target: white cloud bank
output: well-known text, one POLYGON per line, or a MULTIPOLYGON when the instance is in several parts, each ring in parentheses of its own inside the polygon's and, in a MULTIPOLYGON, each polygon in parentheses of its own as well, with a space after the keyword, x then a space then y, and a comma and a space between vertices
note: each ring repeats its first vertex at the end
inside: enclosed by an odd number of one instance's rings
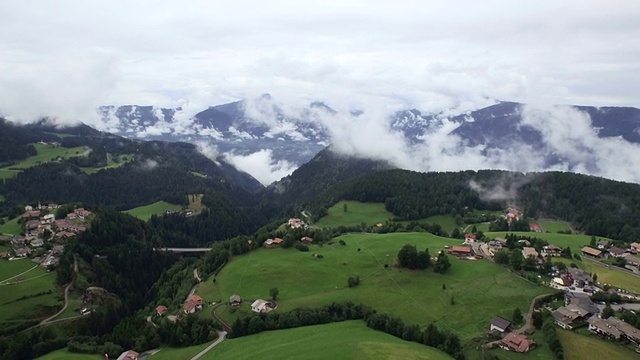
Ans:
POLYGON ((227 161, 239 170, 250 174, 265 186, 292 173, 298 167, 294 164, 292 164, 285 160, 274 160, 271 149, 266 149, 255 152, 248 155, 241 155, 227 152, 224 156, 227 161))

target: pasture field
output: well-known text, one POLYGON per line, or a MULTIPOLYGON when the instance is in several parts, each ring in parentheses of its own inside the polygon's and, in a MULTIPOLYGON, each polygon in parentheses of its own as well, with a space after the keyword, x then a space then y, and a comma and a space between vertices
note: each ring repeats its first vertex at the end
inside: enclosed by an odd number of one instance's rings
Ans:
POLYGON ((21 217, 17 217, 15 218, 10 220, 5 223, 4 225, 0 226, 0 234, 2 234, 19 235, 22 231, 22 227, 18 222, 18 221, 21 217))
POLYGON ((336 323, 265 332, 250 336, 226 340, 205 354, 201 359, 259 359, 263 360, 274 359, 428 359, 432 360, 451 359, 449 355, 434 348, 396 338, 388 334, 367 328, 363 321, 349 321, 336 323))
POLYGON ((147 205, 138 207, 124 211, 123 212, 127 213, 144 221, 146 221, 150 219, 152 215, 160 215, 164 214, 167 210, 172 211, 178 211, 182 210, 182 205, 177 205, 171 204, 164 201, 159 201, 152 204, 147 205))
POLYGON ((558 329, 557 330, 558 336, 563 346, 564 354, 564 359, 569 360, 594 359, 608 359, 625 360, 638 359, 640 356, 632 350, 621 345, 616 344, 612 342, 601 339, 595 336, 589 336, 566 330, 558 329))
MULTIPOLYGON (((428 248, 433 256, 446 245, 457 245, 460 241, 440 237, 427 233, 393 233, 389 234, 347 234, 332 240, 334 244, 312 245, 309 252, 300 252, 294 249, 260 249, 232 259, 218 274, 214 284, 211 278, 199 285, 198 294, 208 301, 225 300, 235 293, 246 299, 268 298, 270 288, 275 287, 279 288, 278 311, 287 311, 300 307, 314 307, 337 301, 351 301, 368 305, 380 312, 402 318, 406 323, 424 325, 434 321, 438 327, 455 332, 464 340, 474 337, 486 332, 488 322, 495 314, 509 318, 514 308, 527 309, 533 297, 545 293, 551 293, 550 289, 533 285, 515 276, 499 265, 483 260, 457 260, 451 256, 452 268, 445 274, 437 274, 430 270, 415 270, 399 269, 394 266, 399 249, 406 244, 414 244, 420 249, 428 248), (353 288, 347 286, 348 276, 360 276, 361 284, 353 288), (323 259, 314 258, 313 253, 323 254, 323 259), (346 246, 339 245, 338 240, 345 240, 346 246)), ((238 314, 250 314, 250 301, 246 301, 238 310, 232 313, 226 306, 218 308, 217 313, 230 324, 238 314)))
POLYGON ((4 179, 12 177, 24 169, 53 161, 59 157, 66 159, 71 157, 82 156, 85 150, 81 147, 66 148, 62 147, 53 147, 46 145, 35 143, 37 144, 33 144, 37 151, 37 155, 29 157, 15 164, 1 168, 0 169, 0 179, 4 179))
POLYGON ((54 285, 55 279, 55 272, 49 272, 27 259, 10 261, 6 260, 0 260, 0 309, 0 324, 7 321, 13 322, 43 317, 49 313, 55 312, 53 308, 59 309, 62 302, 61 295, 54 285))
POLYGON ((328 209, 328 215, 320 219, 316 222, 316 226, 323 228, 328 228, 340 226, 350 226, 359 225, 364 222, 365 224, 370 225, 377 223, 384 223, 394 217, 393 214, 387 211, 382 203, 365 203, 354 201, 341 201, 328 209), (347 204, 347 212, 344 211, 344 204, 347 204))
POLYGON ((203 194, 190 194, 188 195, 189 205, 189 209, 193 210, 195 212, 193 213, 198 213, 202 211, 205 207, 202 203, 202 200, 203 194))
MULTIPOLYGON (((151 356, 147 357, 147 359, 152 360, 190 360, 194 356, 211 344, 211 342, 206 343, 194 346, 180 348, 164 347, 157 353, 151 356)), ((210 351, 212 352, 217 348, 215 348, 210 351)))
POLYGON ((190 172, 190 173, 195 176, 203 178, 206 178, 207 176, 199 172, 193 171, 190 172))
POLYGON ((104 355, 92 354, 85 354, 73 353, 69 352, 66 348, 57 350, 35 359, 38 360, 99 360, 104 359, 104 355))
MULTIPOLYGON (((581 248, 586 245, 589 245, 591 239, 591 235, 573 234, 544 233, 528 232, 489 232, 484 235, 489 238, 504 237, 506 234, 513 233, 520 236, 535 237, 546 240, 551 244, 562 247, 571 246, 572 252, 576 252, 580 253, 581 248)), ((599 240, 602 239, 611 240, 603 237, 595 237, 599 240)))
POLYGON ((564 222, 560 221, 559 221, 542 220, 537 222, 543 229, 544 232, 557 233, 560 231, 569 231, 571 230, 568 224, 564 222))
POLYGON ((127 163, 131 162, 134 158, 133 154, 126 154, 120 155, 118 162, 114 161, 113 155, 107 152, 107 166, 101 167, 85 167, 81 168, 84 173, 88 174, 92 174, 97 172, 101 170, 106 170, 120 167, 127 163))
MULTIPOLYGON (((417 220, 414 220, 419 223, 438 224, 446 231, 450 233, 456 228, 463 229, 464 227, 457 226, 455 222, 455 218, 450 215, 437 215, 426 218, 417 220)), ((400 222, 405 225, 413 221, 409 220, 404 220, 400 222)))

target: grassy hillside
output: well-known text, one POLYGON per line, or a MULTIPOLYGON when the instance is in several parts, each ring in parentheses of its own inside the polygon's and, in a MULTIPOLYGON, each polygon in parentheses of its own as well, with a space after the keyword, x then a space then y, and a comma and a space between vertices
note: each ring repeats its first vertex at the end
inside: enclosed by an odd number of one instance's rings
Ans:
POLYGON ((20 224, 18 223, 19 217, 10 220, 5 223, 4 225, 0 226, 0 234, 5 234, 18 235, 22 232, 22 228, 20 224))
MULTIPOLYGON (((524 232, 513 232, 514 234, 522 236, 535 237, 546 240, 551 244, 563 247, 570 246, 573 251, 579 251, 584 245, 588 245, 590 243, 591 235, 568 234, 548 233, 524 232)), ((512 232, 489 232, 484 234, 489 238, 498 237, 503 237, 507 234, 512 232)), ((607 239, 602 237, 596 237, 599 239, 607 239)))
POLYGON ((42 317, 47 314, 53 313, 62 303, 58 290, 54 287, 55 277, 55 272, 49 272, 27 259, 10 261, 6 260, 0 260, 0 325, 8 327, 10 323, 2 323, 8 321, 12 324, 21 321, 42 317))
POLYGON ((212 343, 206 343, 201 345, 179 348, 169 348, 171 347, 163 348, 157 353, 153 355, 148 357, 147 359, 152 360, 190 360, 194 356, 211 344, 212 343))
POLYGON ((452 359, 448 355, 436 349, 419 344, 405 341, 382 332, 375 331, 366 327, 363 321, 350 321, 338 323, 267 332, 242 338, 227 340, 211 350, 201 359, 259 359, 263 360, 274 359, 428 359, 434 360, 443 359, 452 359))
POLYGON ((66 159, 71 157, 80 156, 84 153, 84 149, 81 147, 68 148, 60 147, 53 147, 46 145, 35 143, 37 144, 33 144, 37 151, 37 155, 29 157, 21 162, 6 167, 0 168, 0 179, 5 179, 17 175, 21 170, 55 160, 59 157, 66 159))
POLYGON ((84 354, 72 353, 65 349, 61 349, 52 352, 43 356, 37 358, 36 360, 97 360, 104 359, 104 356, 95 354, 84 354))
POLYGON ((595 336, 588 336, 565 330, 557 329, 557 332, 563 346, 565 357, 566 360, 599 359, 608 359, 625 360, 638 359, 640 355, 627 348, 609 341, 603 340, 595 336))
MULTIPOLYGON (((279 288, 279 311, 287 311, 299 307, 312 307, 332 302, 349 300, 366 304, 381 312, 402 318, 407 323, 427 324, 434 321, 438 326, 458 333, 464 340, 481 334, 487 330, 490 319, 495 315, 510 317, 514 308, 527 309, 533 296, 550 292, 547 288, 535 286, 511 274, 502 267, 487 261, 457 260, 451 257, 452 267, 444 276, 430 271, 413 271, 394 268, 398 251, 407 243, 414 244, 420 249, 429 248, 432 256, 446 245, 458 245, 459 241, 438 237, 428 233, 393 233, 389 234, 351 234, 338 237, 332 245, 312 246, 309 252, 302 252, 292 249, 262 249, 235 258, 226 265, 218 275, 215 283, 210 279, 201 284, 198 293, 207 301, 227 300, 234 292, 246 299, 267 298, 271 287, 279 288), (348 276, 360 276, 362 283, 353 289, 347 286, 348 276), (323 254, 323 259, 313 258, 312 253, 323 254), (346 246, 338 245, 338 239, 345 240, 346 246), (453 296, 454 305, 450 304, 453 296)), ((250 313, 250 303, 246 302, 239 310, 232 314, 225 306, 216 311, 230 323, 238 314, 250 313)))
POLYGON ((359 225, 363 222, 368 225, 379 223, 383 223, 394 216, 384 208, 384 204, 378 203, 363 203, 355 201, 341 201, 328 209, 328 215, 317 221, 316 225, 323 228, 336 227, 342 225, 346 226, 359 225), (347 206, 347 212, 343 211, 345 203, 347 206))
POLYGON ((569 231, 570 229, 569 225, 567 223, 559 221, 553 221, 546 220, 542 221, 538 221, 537 223, 542 227, 543 231, 552 233, 556 233, 560 231, 569 231))
POLYGON ((87 174, 92 174, 97 172, 101 170, 106 170, 120 167, 127 163, 131 162, 134 158, 133 154, 125 154, 118 156, 118 160, 115 162, 113 155, 107 152, 107 166, 95 168, 93 167, 82 167, 82 171, 87 174))
POLYGON ((164 201, 159 201, 152 204, 138 207, 129 210, 123 211, 126 213, 145 221, 151 218, 152 215, 160 215, 164 214, 167 210, 172 211, 178 211, 182 210, 182 205, 177 205, 171 204, 164 201))

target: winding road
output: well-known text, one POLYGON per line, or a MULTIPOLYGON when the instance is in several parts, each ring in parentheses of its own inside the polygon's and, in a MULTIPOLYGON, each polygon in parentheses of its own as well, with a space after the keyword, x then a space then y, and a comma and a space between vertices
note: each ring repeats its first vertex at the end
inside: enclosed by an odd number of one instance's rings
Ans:
POLYGON ((204 355, 214 347, 216 346, 226 339, 227 332, 225 331, 217 331, 218 335, 218 338, 210 345, 199 353, 190 359, 192 360, 196 360, 203 356, 204 355))

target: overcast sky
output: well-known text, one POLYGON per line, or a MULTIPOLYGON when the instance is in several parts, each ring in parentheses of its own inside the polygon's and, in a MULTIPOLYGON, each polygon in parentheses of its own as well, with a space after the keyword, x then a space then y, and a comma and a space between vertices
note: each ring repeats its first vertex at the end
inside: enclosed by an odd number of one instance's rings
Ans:
POLYGON ((415 107, 429 111, 483 106, 488 99, 567 104, 640 106, 640 1, 625 1, 363 1, 85 1, 47 0, 39 1, 3 1, 0 6, 0 113, 25 120, 42 115, 89 121, 95 107, 105 104, 132 104, 182 107, 193 110, 267 92, 284 102, 302 103, 319 98, 335 106, 361 108, 372 102, 392 107, 415 107))

